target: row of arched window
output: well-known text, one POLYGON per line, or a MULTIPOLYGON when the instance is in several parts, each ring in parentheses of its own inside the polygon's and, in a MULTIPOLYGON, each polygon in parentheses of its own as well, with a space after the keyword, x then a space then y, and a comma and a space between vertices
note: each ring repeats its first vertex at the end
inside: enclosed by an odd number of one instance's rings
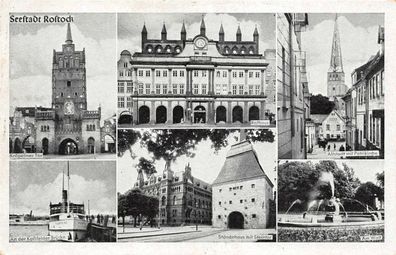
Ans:
POLYGON ((86 130, 89 131, 95 131, 96 129, 96 128, 95 124, 87 124, 86 126, 86 130))
POLYGON ((244 55, 247 54, 251 55, 255 53, 255 48, 252 46, 251 46, 248 48, 244 47, 246 46, 239 47, 235 46, 231 48, 229 46, 225 46, 223 49, 223 53, 226 54, 231 54, 235 55, 240 54, 244 55))
POLYGON ((62 56, 59 60, 59 65, 58 63, 59 68, 71 68, 73 67, 78 68, 80 63, 80 61, 78 57, 74 59, 73 58, 72 56, 68 58, 66 57, 62 58, 62 56))
POLYGON ((42 125, 40 128, 41 132, 49 132, 50 131, 50 127, 47 125, 42 125))
POLYGON ((149 44, 150 45, 147 45, 145 49, 147 53, 157 53, 155 54, 161 53, 172 54, 176 53, 177 54, 181 52, 182 51, 182 47, 178 45, 174 47, 170 46, 172 45, 167 45, 164 47, 161 45, 154 46, 149 44))

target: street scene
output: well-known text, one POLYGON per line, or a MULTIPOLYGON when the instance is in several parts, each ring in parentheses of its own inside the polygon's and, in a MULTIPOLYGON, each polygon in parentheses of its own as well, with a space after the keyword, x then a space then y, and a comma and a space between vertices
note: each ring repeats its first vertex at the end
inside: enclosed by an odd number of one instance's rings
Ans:
MULTIPOLYGON (((50 159, 55 158, 72 159, 81 158, 86 159, 111 158, 116 159, 116 117, 115 92, 111 85, 114 81, 116 38, 114 32, 116 22, 114 14, 58 14, 53 16, 61 16, 70 22, 52 24, 44 23, 33 24, 29 23, 10 23, 10 64, 9 152, 11 159, 50 159), (96 31, 91 29, 99 24, 107 24, 96 31), (56 35, 48 38, 48 34, 56 35)), ((13 14, 15 18, 23 15, 13 14)), ((44 17, 52 17, 49 13, 44 17)))
POLYGON ((278 76, 278 103, 279 159, 384 159, 384 32, 384 14, 361 13, 357 14, 319 14, 287 13, 278 15, 278 48, 283 49, 278 55, 278 70, 282 70, 278 76), (297 45, 294 50, 295 61, 291 62, 286 58, 291 56, 286 51, 289 44, 297 45), (292 36, 288 38, 289 26, 293 26, 292 36), (294 74, 289 72, 289 67, 295 70, 294 74))
POLYGON ((281 161, 278 170, 278 241, 283 242, 384 242, 385 215, 384 200, 384 165, 382 161, 374 160, 336 161, 329 160, 325 161, 281 161))
POLYGON ((275 218, 275 193, 276 159, 274 130, 264 129, 243 129, 239 130, 217 129, 140 129, 126 130, 120 129, 118 133, 118 241, 150 242, 183 241, 211 241, 215 242, 260 241, 276 241, 275 218), (136 182, 131 186, 133 178, 136 182))
POLYGON ((188 128, 192 126, 203 128, 226 127, 275 127, 275 82, 276 78, 275 23, 274 14, 249 14, 245 13, 219 14, 212 13, 202 14, 185 14, 181 13, 167 14, 122 13, 118 15, 118 52, 120 56, 118 63, 118 83, 117 87, 118 119, 119 127, 124 128, 136 126, 140 128, 154 127, 159 128, 188 128))

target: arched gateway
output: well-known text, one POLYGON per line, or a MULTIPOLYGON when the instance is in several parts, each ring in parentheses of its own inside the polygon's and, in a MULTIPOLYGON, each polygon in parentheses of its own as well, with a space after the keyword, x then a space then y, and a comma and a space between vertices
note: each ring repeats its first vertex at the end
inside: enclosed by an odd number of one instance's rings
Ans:
POLYGON ((241 212, 233 211, 235 212, 231 212, 228 217, 228 228, 233 229, 243 229, 244 227, 244 217, 241 212))

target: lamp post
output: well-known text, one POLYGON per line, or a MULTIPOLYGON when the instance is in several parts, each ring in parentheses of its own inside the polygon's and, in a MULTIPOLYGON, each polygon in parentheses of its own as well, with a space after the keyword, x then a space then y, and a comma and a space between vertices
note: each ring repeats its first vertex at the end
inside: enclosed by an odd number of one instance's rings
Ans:
POLYGON ((123 234, 125 231, 125 222, 126 210, 123 210, 123 234))

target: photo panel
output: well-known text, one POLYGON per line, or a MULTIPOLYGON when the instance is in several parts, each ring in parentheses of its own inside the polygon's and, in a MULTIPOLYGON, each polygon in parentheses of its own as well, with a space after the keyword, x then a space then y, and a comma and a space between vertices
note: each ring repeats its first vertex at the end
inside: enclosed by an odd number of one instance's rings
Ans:
POLYGON ((275 129, 118 129, 118 147, 119 151, 117 175, 118 199, 118 242, 181 242, 276 242, 276 136, 275 129))
POLYGON ((385 124, 384 111, 384 13, 277 13, 277 108, 279 141, 278 146, 278 155, 280 159, 384 159, 385 124))
POLYGON ((53 160, 49 161, 10 161, 10 168, 9 226, 9 242, 116 242, 116 237, 117 212, 116 185, 116 161, 104 161, 98 160, 58 161, 53 160))
POLYGON ((279 242, 384 242, 385 222, 384 179, 385 181, 384 164, 383 160, 309 160, 305 161, 297 160, 280 160, 278 167, 278 217, 277 222, 279 242))
POLYGON ((118 51, 119 56, 118 67, 118 125, 123 128, 137 127, 174 128, 198 127, 202 128, 229 127, 275 127, 275 86, 276 74, 275 63, 276 59, 275 46, 275 14, 263 13, 152 13, 118 13, 118 51))
POLYGON ((27 159, 31 158, 54 159, 101 159, 116 158, 116 93, 114 89, 116 53, 116 13, 11 13, 9 26, 10 30, 10 96, 9 153, 11 159, 27 159))

